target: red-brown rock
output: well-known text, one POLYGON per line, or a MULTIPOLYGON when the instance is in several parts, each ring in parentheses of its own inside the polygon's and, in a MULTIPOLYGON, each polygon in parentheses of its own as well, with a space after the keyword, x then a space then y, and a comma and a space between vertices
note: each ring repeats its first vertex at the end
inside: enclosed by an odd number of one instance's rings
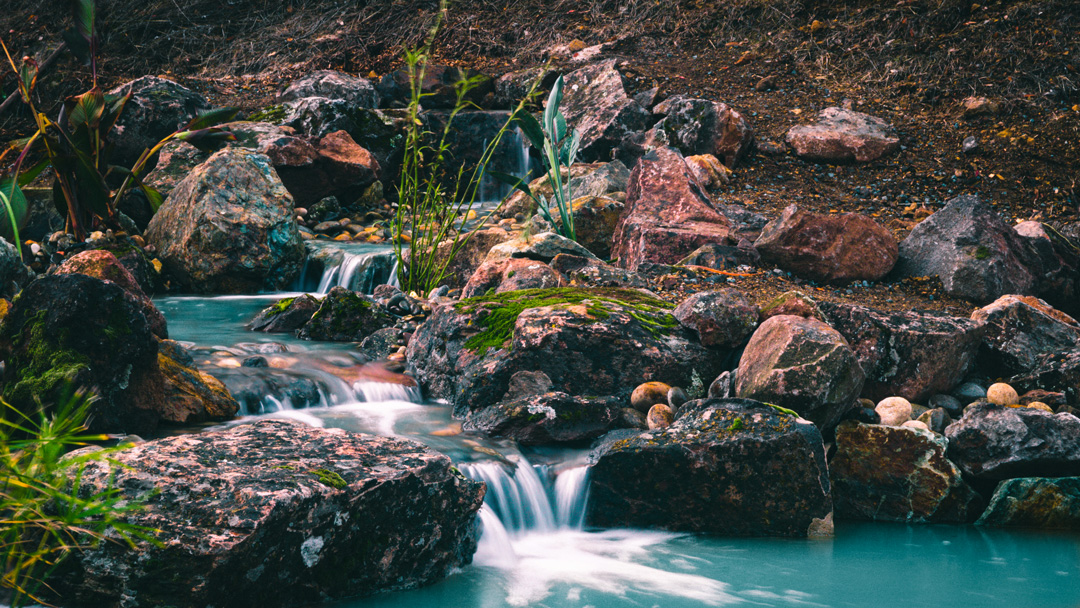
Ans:
POLYGON ((834 283, 841 283, 857 280, 878 280, 892 269, 898 258, 898 244, 892 233, 870 218, 856 213, 831 214, 818 214, 799 210, 796 205, 789 205, 779 218, 765 226, 755 245, 762 258, 798 275, 813 280, 834 283))
POLYGON ((115 283, 133 296, 139 301, 151 332, 160 338, 168 338, 166 322, 163 316, 144 292, 134 277, 125 267, 121 265, 112 253, 104 250, 86 250, 67 259, 56 270, 56 274, 80 274, 115 283))
POLYGON ((490 290, 494 289, 494 293, 499 293, 524 289, 558 287, 561 278, 550 266, 541 261, 524 258, 508 258, 494 261, 485 261, 473 274, 463 289, 461 298, 469 298, 486 294, 490 290))
POLYGON ((836 107, 828 107, 819 114, 817 123, 810 125, 802 125, 791 128, 786 135, 786 141, 795 151, 797 155, 808 160, 842 162, 870 162, 899 150, 899 139, 891 126, 881 119, 873 116, 836 107))

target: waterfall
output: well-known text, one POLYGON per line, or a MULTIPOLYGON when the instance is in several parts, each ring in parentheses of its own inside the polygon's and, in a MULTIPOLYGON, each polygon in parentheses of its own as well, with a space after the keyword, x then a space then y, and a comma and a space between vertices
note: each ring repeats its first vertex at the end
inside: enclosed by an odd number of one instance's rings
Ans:
POLYGON ((326 241, 307 241, 308 258, 295 290, 325 294, 336 286, 371 295, 378 285, 394 282, 396 259, 393 247, 388 245, 348 242, 326 241))

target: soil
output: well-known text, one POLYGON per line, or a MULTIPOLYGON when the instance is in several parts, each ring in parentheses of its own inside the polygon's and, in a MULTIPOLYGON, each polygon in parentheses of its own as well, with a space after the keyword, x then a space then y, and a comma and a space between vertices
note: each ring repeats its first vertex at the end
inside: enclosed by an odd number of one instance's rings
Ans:
MULTIPOLYGON (((806 163, 787 153, 753 156, 715 196, 774 218, 791 203, 822 213, 854 211, 869 214, 903 238, 915 224, 958 194, 978 194, 1010 221, 1039 220, 1057 226, 1078 221, 1080 149, 1080 10, 1072 0, 1032 0, 983 4, 954 0, 832 0, 477 0, 452 3, 438 40, 438 61, 495 74, 544 63, 554 45, 582 46, 607 43, 604 55, 622 57, 631 93, 659 87, 661 95, 688 94, 726 102, 747 116, 761 139, 781 144, 788 127, 810 121, 821 109, 849 101, 855 109, 885 118, 899 131, 903 148, 899 155, 863 166, 806 163), (961 100, 974 94, 1000 103, 997 113, 971 119, 962 118, 961 100), (964 155, 960 146, 967 135, 979 139, 978 152, 964 155)), ((289 0, 274 4, 245 0, 100 0, 101 37, 99 81, 107 87, 148 73, 170 77, 203 93, 215 103, 255 110, 272 102, 274 94, 293 78, 310 70, 332 68, 374 78, 400 66, 401 45, 418 43, 435 19, 436 2, 417 0, 289 0)), ((656 290, 672 300, 715 280, 744 289, 762 302, 795 287, 823 299, 854 301, 890 310, 937 309, 967 317, 974 305, 944 297, 936 280, 886 280, 869 286, 820 287, 765 269, 751 275, 656 279, 656 290)), ((0 22, 0 36, 14 53, 44 55, 61 41, 61 31, 69 22, 63 0, 7 0, 0 22)), ((89 86, 88 70, 64 59, 42 80, 41 93, 59 98, 89 86)), ((8 140, 28 131, 28 117, 11 111, 0 117, 0 138, 8 140)), ((554 53, 555 69, 573 69, 564 53, 554 53)), ((0 83, 6 93, 14 87, 9 73, 0 83)))

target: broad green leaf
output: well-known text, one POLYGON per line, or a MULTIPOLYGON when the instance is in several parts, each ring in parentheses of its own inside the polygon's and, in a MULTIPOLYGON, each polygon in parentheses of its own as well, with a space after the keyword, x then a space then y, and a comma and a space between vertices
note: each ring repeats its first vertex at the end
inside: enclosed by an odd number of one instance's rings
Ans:
POLYGON ((240 110, 237 108, 226 107, 222 108, 217 108, 201 112, 191 121, 186 126, 185 130, 194 131, 216 126, 220 124, 232 121, 240 110))
POLYGON ((31 167, 22 171, 18 179, 19 186, 24 187, 30 183, 35 179, 47 168, 52 164, 49 158, 44 158, 31 167))
POLYGON ((0 203, 4 207, 0 212, 0 236, 13 243, 18 243, 18 231, 25 223, 28 217, 29 206, 24 194, 18 184, 9 177, 0 181, 0 203))
POLYGON ((100 217, 108 217, 110 206, 110 193, 99 171, 90 156, 81 151, 75 150, 77 161, 74 168, 76 193, 79 206, 100 217))
POLYGON ((513 119, 521 129, 533 147, 539 150, 543 148, 544 142, 544 134, 543 129, 539 122, 532 114, 523 109, 514 115, 513 119))
POLYGON ((33 91, 38 73, 38 68, 35 62, 29 61, 24 61, 19 70, 20 90, 24 96, 24 101, 29 102, 30 99, 29 94, 33 91))
POLYGON ((544 112, 544 125, 549 136, 556 137, 554 130, 555 117, 558 113, 560 103, 561 105, 564 82, 561 74, 556 80, 550 93, 547 102, 544 112))
POLYGON ((95 0, 72 0, 72 10, 74 23, 77 31, 84 39, 90 42, 94 39, 95 33, 95 29, 94 25, 95 21, 96 4, 95 0))
POLYGON ((159 191, 152 187, 145 184, 140 180, 138 180, 137 185, 147 198, 153 211, 156 212, 164 202, 165 198, 159 191))
POLYGON ((105 110, 105 97, 101 90, 96 87, 81 95, 73 97, 68 100, 72 105, 68 119, 75 128, 85 125, 89 130, 96 131, 99 127, 102 116, 105 110))

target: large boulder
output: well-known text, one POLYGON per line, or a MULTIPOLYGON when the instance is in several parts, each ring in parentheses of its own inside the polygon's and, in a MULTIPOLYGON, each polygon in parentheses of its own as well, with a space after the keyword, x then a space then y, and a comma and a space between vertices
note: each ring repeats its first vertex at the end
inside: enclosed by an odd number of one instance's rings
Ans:
POLYGON ((297 334, 299 338, 307 340, 342 341, 352 341, 359 342, 376 331, 393 325, 394 319, 373 299, 340 287, 334 287, 323 299, 319 307, 297 334))
POLYGON ((461 298, 482 296, 488 293, 500 293, 525 289, 559 287, 561 277, 547 264, 542 261, 525 258, 507 258, 502 260, 485 261, 474 273, 462 290, 461 298))
POLYGON ((819 113, 816 124, 793 126, 788 132, 785 139, 797 155, 808 160, 832 162, 869 162, 900 150, 899 139, 891 126, 882 119, 867 114, 830 106, 819 113))
POLYGON ((995 376, 1005 376, 1029 372, 1034 369, 1042 356, 1061 353, 1080 347, 1080 326, 1075 319, 1051 307, 1044 301, 1032 296, 1005 295, 988 305, 973 312, 970 318, 985 325, 985 336, 980 358, 983 369, 995 376))
POLYGON ((438 307, 412 337, 407 350, 408 369, 431 397, 449 400, 457 417, 513 397, 510 380, 518 371, 542 371, 552 380, 552 390, 575 396, 616 396, 626 399, 634 387, 646 380, 657 380, 676 386, 689 386, 694 373, 701 378, 713 378, 720 372, 721 356, 692 340, 671 314, 673 305, 636 290, 611 288, 559 288, 526 290, 473 298, 438 307))
POLYGON ((278 96, 278 101, 285 102, 312 97, 321 97, 334 100, 342 100, 360 108, 376 108, 379 104, 379 96, 374 86, 369 80, 332 70, 318 70, 291 82, 278 96))
POLYGON ((722 160, 727 167, 732 168, 754 148, 754 130, 740 113, 723 103, 678 95, 670 98, 652 108, 652 114, 664 116, 647 135, 649 145, 662 147, 669 146, 676 148, 685 156, 712 155, 722 160))
POLYGON ((113 145, 112 162, 130 168, 142 153, 193 119, 201 112, 212 108, 203 96, 173 81, 155 76, 144 76, 109 91, 110 95, 132 95, 126 104, 109 141, 113 145))
POLYGON ((635 270, 644 262, 673 264, 705 244, 736 245, 732 223, 696 185, 682 156, 672 148, 661 148, 644 156, 634 168, 629 181, 625 208, 615 229, 611 254, 621 267, 635 270))
POLYGON ((756 401, 711 399, 688 402, 681 407, 678 418, 667 429, 633 433, 617 441, 603 442, 592 456, 590 495, 586 518, 589 525, 656 528, 724 535, 806 537, 816 520, 826 520, 832 512, 829 478, 821 436, 815 426, 756 401))
POLYGON ((794 410, 823 429, 832 428, 852 406, 859 395, 864 381, 863 370, 844 337, 835 330, 817 319, 778 314, 764 321, 752 335, 742 354, 736 376, 736 395, 741 398, 763 401, 794 410))
POLYGON ((202 607, 210 605, 237 607, 291 606, 419 586, 439 580, 470 561, 477 544, 476 514, 481 505, 485 487, 458 474, 448 458, 412 441, 313 428, 289 421, 267 420, 222 431, 180 436, 143 443, 111 455, 123 468, 111 468, 103 461, 90 462, 81 482, 86 489, 116 488, 122 498, 141 498, 146 506, 127 515, 127 522, 155 531, 156 544, 140 542, 134 550, 121 543, 107 542, 74 554, 52 584, 67 604, 98 605, 202 607))
POLYGON ((578 69, 565 76, 564 96, 561 109, 568 123, 581 133, 580 148, 581 159, 587 162, 610 160, 614 151, 626 136, 644 130, 651 115, 627 94, 615 59, 611 59, 578 69))
POLYGON ((960 382, 972 370, 983 334, 980 324, 974 321, 932 312, 885 312, 852 304, 820 302, 819 306, 829 322, 847 341, 855 353, 866 376, 862 395, 875 401, 896 395, 918 403, 937 393, 946 393, 960 382))
POLYGON ((962 418, 945 428, 949 442, 948 455, 965 473, 980 479, 997 480, 1020 477, 1080 476, 1080 419, 1069 413, 1053 414, 1033 408, 1000 406, 978 401, 965 409, 962 418))
POLYGON ((1033 221, 1026 221, 1014 226, 1015 230, 1030 246, 1038 258, 1038 295, 1055 307, 1072 315, 1080 315, 1080 254, 1080 248, 1075 234, 1066 235, 1039 222, 1033 221))
POLYGON ((1059 478, 1022 478, 1006 480, 998 484, 987 508, 976 524, 999 527, 1032 527, 1054 529, 1080 530, 1080 477, 1063 477, 1059 478))
POLYGON ((156 427, 163 404, 164 383, 158 367, 158 343, 144 312, 144 303, 115 283, 77 273, 48 275, 31 282, 13 302, 0 327, 0 357, 5 363, 0 389, 0 396, 19 410, 29 413, 54 405, 68 385, 92 388, 98 398, 91 411, 89 426, 95 432, 148 434, 156 427))
POLYGON ((293 200, 276 175, 268 157, 251 151, 228 148, 216 153, 181 182, 169 196, 151 221, 145 234, 146 240, 155 246, 164 265, 186 287, 196 292, 248 293, 266 289, 279 289, 289 285, 302 269, 305 251, 295 220, 293 200))
POLYGON ((846 421, 837 426, 835 433, 836 451, 829 463, 837 518, 908 522, 966 522, 974 519, 983 505, 982 498, 962 479, 961 470, 946 457, 947 440, 932 432, 914 428, 864 424, 853 421, 846 421))
POLYGON ((563 286, 623 287, 644 288, 648 285, 645 278, 637 273, 613 266, 596 259, 568 254, 559 254, 551 260, 550 267, 560 275, 563 286))
POLYGON ((291 333, 303 327, 320 307, 321 301, 310 294, 302 294, 301 296, 284 298, 259 312, 257 316, 246 325, 247 329, 271 333, 291 333))
POLYGON ((952 199, 941 209, 919 223, 899 245, 898 276, 939 276, 947 294, 981 303, 988 303, 1005 294, 1029 295, 1036 292, 1038 259, 1030 243, 1022 237, 1000 216, 974 196, 964 195, 952 199))
POLYGON ((168 338, 166 322, 164 317, 154 305, 133 276, 116 258, 111 252, 103 250, 85 250, 64 260, 55 271, 58 274, 80 274, 115 283, 137 299, 141 303, 143 313, 153 333, 160 338, 168 338))
POLYGON ((855 213, 835 214, 819 214, 799 210, 797 205, 789 205, 778 218, 766 225, 754 245, 763 259, 795 274, 812 280, 833 283, 843 283, 855 280, 877 281, 891 271, 898 258, 898 245, 892 233, 869 217, 855 213))

